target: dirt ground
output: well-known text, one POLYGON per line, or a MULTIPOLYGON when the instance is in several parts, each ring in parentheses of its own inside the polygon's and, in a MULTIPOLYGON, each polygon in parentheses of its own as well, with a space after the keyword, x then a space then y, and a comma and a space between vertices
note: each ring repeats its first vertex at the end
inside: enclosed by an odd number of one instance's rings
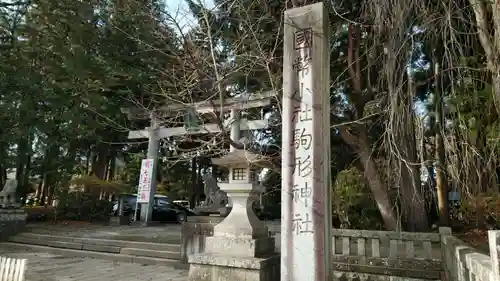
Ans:
POLYGON ((487 232, 488 231, 475 229, 476 230, 471 230, 461 233, 454 233, 455 236, 465 242, 474 247, 479 251, 487 255, 489 255, 489 247, 488 236, 487 232))

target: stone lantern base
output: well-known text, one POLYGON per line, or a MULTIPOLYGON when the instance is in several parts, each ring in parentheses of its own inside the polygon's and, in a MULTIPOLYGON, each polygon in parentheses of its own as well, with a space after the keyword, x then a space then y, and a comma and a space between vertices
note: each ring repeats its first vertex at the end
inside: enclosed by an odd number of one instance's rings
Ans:
POLYGON ((214 164, 229 168, 229 182, 220 183, 220 189, 225 192, 232 201, 233 208, 229 214, 224 220, 214 227, 213 237, 206 237, 205 249, 204 253, 200 253, 189 256, 188 260, 190 267, 188 281, 278 281, 280 277, 280 255, 275 253, 274 238, 269 236, 268 230, 265 224, 257 218, 252 208, 253 203, 262 191, 262 186, 257 182, 255 166, 259 167, 260 160, 259 156, 242 150, 236 150, 219 159, 211 159, 214 164))
POLYGON ((238 280, 253 281, 280 281, 280 255, 278 254, 273 255, 266 258, 254 258, 234 257, 230 258, 226 256, 220 256, 206 253, 196 255, 189 258, 190 267, 188 281, 234 281, 238 280))
MULTIPOLYGON (((218 236, 206 237, 205 252, 189 256, 189 261, 190 267, 188 281, 234 281, 238 280, 253 281, 278 281, 280 277, 280 257, 279 253, 275 253, 274 241, 274 237, 259 235, 253 238, 249 236, 238 237, 233 235, 223 236, 220 233, 218 236)), ((217 226, 223 226, 225 221, 237 213, 232 214, 217 226)))
POLYGON ((274 251, 274 237, 250 238, 238 238, 218 236, 206 237, 206 248, 204 253, 193 255, 189 257, 190 270, 188 281, 233 281, 237 280, 254 281, 280 281, 280 254, 274 251))

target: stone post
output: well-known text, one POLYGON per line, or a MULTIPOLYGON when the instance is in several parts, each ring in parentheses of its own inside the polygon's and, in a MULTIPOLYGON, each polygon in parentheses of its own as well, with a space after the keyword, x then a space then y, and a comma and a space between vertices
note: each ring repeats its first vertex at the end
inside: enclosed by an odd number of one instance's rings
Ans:
POLYGON ((124 200, 123 196, 119 195, 118 206, 117 215, 120 217, 124 215, 124 200))
MULTIPOLYGON (((231 116, 231 122, 230 137, 232 141, 237 142, 239 141, 241 136, 240 123, 240 114, 238 110, 236 109, 231 109, 230 118, 231 116)), ((230 151, 235 151, 236 149, 235 147, 231 146, 230 147, 230 151)))
POLYGON ((154 197, 156 189, 156 177, 158 164, 159 142, 159 137, 157 136, 158 124, 153 112, 151 115, 151 124, 149 130, 149 137, 148 144, 147 159, 153 159, 153 172, 151 178, 152 178, 150 187, 150 191, 149 202, 141 205, 140 220, 146 225, 151 221, 154 202, 154 197))
POLYGON ((129 218, 124 216, 124 199, 122 195, 118 195, 118 199, 117 216, 111 216, 109 222, 110 220, 110 225, 125 225, 129 224, 129 218))
POLYGON ((330 147, 330 88, 329 84, 330 74, 328 15, 322 2, 288 10, 284 15, 284 65, 283 69, 282 176, 281 265, 281 280, 290 281, 329 281, 331 274, 331 234, 332 222, 331 218, 330 147))
POLYGON ((441 239, 440 245, 441 253, 441 258, 443 265, 444 271, 445 277, 446 275, 447 280, 450 280, 452 276, 456 273, 449 270, 452 268, 452 263, 455 263, 454 262, 453 258, 448 255, 447 247, 449 247, 445 242, 446 236, 448 236, 452 235, 452 229, 449 227, 439 227, 439 232, 441 239))
POLYGON ((499 262, 500 246, 500 230, 489 230, 488 233, 489 246, 490 254, 492 265, 492 269, 494 276, 494 281, 500 281, 500 266, 499 262))
POLYGON ((213 237, 206 238, 205 253, 196 254, 189 257, 190 268, 188 281, 231 281, 236 280, 259 281, 272 281, 279 280, 279 255, 274 253, 274 238, 269 237, 267 226, 257 218, 252 208, 252 204, 258 197, 263 188, 257 183, 256 167, 261 167, 264 163, 259 156, 243 150, 233 150, 223 157, 218 159, 212 159, 213 164, 229 168, 229 182, 219 183, 220 189, 227 193, 228 197, 232 199, 233 209, 223 221, 214 227, 213 237))

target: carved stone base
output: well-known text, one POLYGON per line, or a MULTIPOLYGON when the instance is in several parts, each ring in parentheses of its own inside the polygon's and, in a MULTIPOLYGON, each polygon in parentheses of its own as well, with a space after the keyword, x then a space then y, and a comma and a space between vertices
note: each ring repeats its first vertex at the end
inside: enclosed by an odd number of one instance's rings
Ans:
POLYGON ((206 206, 196 207, 193 211, 200 216, 218 215, 225 216, 222 214, 226 212, 221 212, 221 209, 225 209, 226 207, 217 206, 213 205, 215 206, 206 206))
POLYGON ((233 281, 237 280, 256 281, 280 281, 280 255, 275 255, 265 258, 239 258, 215 255, 216 254, 198 254, 189 258, 190 267, 188 279, 190 281, 233 281))
MULTIPOLYGON (((187 219, 188 220, 184 223, 191 223, 195 224, 204 223, 211 223, 215 225, 221 222, 224 218, 219 216, 188 216, 187 219)), ((212 234, 211 235, 213 234, 213 229, 211 230, 212 234)))
POLYGON ((233 203, 233 208, 227 217, 219 224, 214 229, 214 236, 221 236, 237 238, 259 238, 268 236, 268 231, 267 227, 255 214, 252 205, 256 198, 258 198, 258 192, 253 183, 243 183, 237 184, 221 183, 221 188, 226 189, 233 203))
POLYGON ((232 281, 236 280, 265 281, 272 281, 279 280, 280 276, 280 255, 274 252, 274 237, 248 238, 239 238, 219 236, 206 237, 205 252, 192 255, 189 256, 190 271, 188 281, 218 281, 223 280, 232 281))
POLYGON ((255 239, 249 239, 241 238, 237 239, 228 237, 214 236, 206 238, 206 247, 205 252, 208 254, 213 254, 217 255, 220 253, 224 253, 225 256, 246 258, 251 257, 266 257, 274 254, 274 237, 267 237, 255 239))

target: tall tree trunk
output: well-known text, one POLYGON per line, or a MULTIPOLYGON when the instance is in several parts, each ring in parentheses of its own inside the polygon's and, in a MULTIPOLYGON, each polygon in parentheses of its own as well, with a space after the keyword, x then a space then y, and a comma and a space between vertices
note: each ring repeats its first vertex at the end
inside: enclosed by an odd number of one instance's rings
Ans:
POLYGON ((49 160, 51 156, 51 148, 50 146, 46 148, 43 158, 42 164, 41 166, 42 174, 40 177, 40 181, 37 188, 36 198, 38 203, 41 204, 43 203, 41 202, 45 202, 44 193, 46 179, 47 175, 50 171, 49 165, 49 160))
POLYGON ((44 205, 47 204, 47 199, 48 191, 50 183, 50 173, 44 176, 44 178, 41 195, 40 201, 40 205, 44 205))
POLYGON ((42 174, 39 179, 39 183, 38 183, 36 191, 35 196, 37 202, 41 202, 40 201, 43 191, 43 185, 45 177, 45 174, 42 174))
MULTIPOLYGON (((460 167, 464 161, 464 154, 461 141, 464 138, 460 132, 459 122, 455 119, 453 122, 453 137, 454 163, 451 163, 451 167, 460 167)), ((461 181, 464 177, 464 171, 459 168, 454 168, 454 174, 451 179, 452 179, 452 187, 460 192, 461 198, 464 194, 464 190, 461 186, 461 181)))
POLYGON ((31 145, 30 137, 29 135, 19 140, 17 150, 17 156, 16 175, 16 179, 18 183, 17 192, 16 192, 18 196, 23 196, 27 191, 26 174, 30 172, 26 169, 29 168, 29 163, 31 152, 30 144, 31 145))
POLYGON ((94 161, 93 153, 92 149, 89 147, 86 154, 85 167, 85 171, 87 175, 90 175, 92 172, 91 167, 93 159, 94 161))
MULTIPOLYGON (((494 166, 494 162, 489 159, 489 155, 491 152, 487 146, 487 132, 486 128, 487 126, 484 114, 478 113, 476 117, 476 135, 473 142, 474 146, 473 149, 475 150, 473 156, 475 161, 474 166, 477 180, 476 184, 478 188, 477 193, 494 194, 496 189, 494 177, 495 168, 494 166)), ((480 104, 477 106, 481 106, 480 104)))
POLYGON ((438 200, 439 221, 442 226, 449 226, 448 190, 446 158, 443 135, 444 131, 444 122, 443 105, 441 76, 441 72, 439 63, 435 61, 435 68, 434 70, 435 78, 434 104, 435 110, 435 139, 436 155, 435 159, 436 179, 436 189, 438 200))
POLYGON ((6 169, 7 171, 6 162, 6 152, 3 143, 0 143, 0 190, 3 189, 4 186, 6 181, 6 169))
POLYGON ((20 194, 23 198, 25 196, 32 191, 32 186, 30 180, 31 159, 32 158, 31 155, 28 155, 26 164, 25 169, 25 171, 23 175, 23 187, 25 187, 21 189, 20 194))
POLYGON ((55 189, 55 184, 57 183, 51 183, 53 182, 49 183, 47 191, 47 203, 48 205, 52 205, 53 197, 54 199, 55 189))
MULTIPOLYGON (((356 130, 357 135, 353 135, 346 126, 340 127, 340 135, 344 142, 351 147, 359 157, 359 167, 364 172, 364 176, 372 192, 378 208, 383 219, 386 230, 395 230, 399 229, 398 221, 386 187, 383 183, 381 179, 371 152, 372 151, 364 125, 356 125, 354 124, 349 127, 356 130)), ((363 93, 362 69, 360 56, 361 52, 361 43, 362 34, 360 25, 350 23, 348 26, 347 68, 352 86, 351 92, 348 97, 351 104, 355 109, 353 119, 355 120, 363 117, 364 106, 369 99, 363 93)), ((372 93, 372 87, 369 78, 365 87, 368 93, 372 93)), ((370 77, 370 72, 368 72, 368 77, 370 77)))
POLYGON ((44 180, 42 192, 41 204, 44 205, 51 205, 52 203, 51 201, 53 197, 55 185, 53 174, 54 173, 50 172, 44 177, 44 180))
MULTIPOLYGON (((92 159, 91 164, 91 175, 93 175, 99 179, 103 180, 106 176, 106 171, 109 159, 110 149, 109 144, 99 143, 93 151, 91 159, 92 159)), ((102 197, 103 189, 97 190, 91 190, 89 185, 85 185, 84 190, 85 193, 91 192, 92 194, 96 195, 100 198, 102 197)))
POLYGON ((106 168, 108 163, 110 152, 110 146, 107 144, 102 143, 104 144, 100 144, 97 146, 96 153, 95 162, 92 163, 92 169, 93 173, 97 178, 101 179, 105 179, 106 172, 106 168))
POLYGON ((369 144, 365 129, 364 127, 358 125, 358 136, 352 135, 344 126, 340 130, 340 136, 356 153, 359 157, 359 165, 364 174, 364 176, 367 181, 383 220, 386 230, 397 230, 400 228, 394 210, 395 209, 390 199, 387 188, 381 180, 378 169, 372 156, 372 150, 369 144))
POLYGON ((90 153, 90 166, 89 175, 95 174, 95 170, 97 165, 97 153, 93 148, 90 153))
POLYGON ((406 119, 406 121, 400 120, 401 123, 407 123, 401 134, 398 143, 400 144, 398 147, 401 158, 397 160, 400 172, 399 187, 401 189, 402 209, 405 219, 406 229, 409 231, 427 231, 429 226, 428 223, 420 176, 420 167, 418 164, 414 125, 413 114, 409 113, 402 119, 406 119))
MULTIPOLYGON (((436 186, 435 179, 434 159, 434 154, 432 148, 426 145, 425 140, 423 140, 421 145, 422 161, 427 172, 426 183, 424 184, 424 188, 423 194, 426 204, 427 214, 434 220, 430 223, 435 223, 434 219, 438 219, 439 217, 438 212, 439 214, 438 207, 437 198, 434 191, 436 186)), ((423 134, 422 138, 424 139, 427 137, 423 134)), ((434 125, 431 125, 430 128, 434 128, 434 125)), ((431 123, 434 124, 434 122, 431 123)))
POLYGON ((115 176, 116 160, 116 155, 113 153, 110 160, 109 165, 108 171, 107 180, 113 180, 115 176))
POLYGON ((58 155, 59 151, 59 147, 54 144, 50 144, 46 149, 43 162, 42 163, 42 170, 44 171, 43 182, 40 194, 39 203, 40 201, 42 205, 47 203, 48 196, 52 197, 53 193, 53 188, 54 183, 53 182, 55 173, 59 173, 58 168, 58 164, 55 160, 58 155))
POLYGON ((195 199, 196 204, 199 204, 201 201, 201 194, 203 193, 202 182, 202 159, 200 156, 199 158, 197 170, 197 174, 195 187, 195 191, 196 195, 195 194, 196 200, 195 199))
MULTIPOLYGON (((68 189, 69 187, 69 183, 73 175, 74 169, 76 165, 77 161, 76 159, 78 147, 78 142, 76 141, 71 141, 66 157, 65 157, 70 164, 65 166, 65 174, 61 181, 61 185, 64 189, 68 189)), ((88 163, 88 158, 87 157, 87 161, 88 163)), ((87 166, 89 164, 87 163, 86 163, 87 166)))
POLYGON ((485 54, 486 55, 487 67, 491 74, 493 94, 497 111, 500 116, 500 60, 498 59, 500 56, 500 0, 483 1, 481 0, 469 0, 470 6, 474 10, 478 37, 485 54))
POLYGON ((4 186, 6 182, 7 176, 7 170, 5 166, 4 165, 0 165, 0 190, 3 189, 4 186))
MULTIPOLYGON (((399 177, 396 178, 396 183, 400 190, 401 208, 404 220, 406 230, 411 231, 427 231, 429 227, 428 222, 420 176, 420 166, 417 155, 415 131, 415 115, 413 107, 414 87, 411 76, 408 76, 407 91, 397 90, 394 85, 399 85, 399 82, 395 82, 389 83, 390 115, 388 122, 389 139, 388 143, 391 157, 394 159, 393 163, 395 171, 399 171, 399 177)), ((388 81, 392 81, 392 76, 390 71, 387 76, 388 81)), ((396 58, 391 58, 387 60, 391 62, 396 58)))
MULTIPOLYGON (((195 194, 197 181, 197 157, 193 157, 192 159, 191 166, 191 181, 190 185, 191 187, 189 193, 189 197, 190 205, 194 207, 196 203, 196 198, 195 194)), ((206 193, 205 196, 208 196, 206 193)))

